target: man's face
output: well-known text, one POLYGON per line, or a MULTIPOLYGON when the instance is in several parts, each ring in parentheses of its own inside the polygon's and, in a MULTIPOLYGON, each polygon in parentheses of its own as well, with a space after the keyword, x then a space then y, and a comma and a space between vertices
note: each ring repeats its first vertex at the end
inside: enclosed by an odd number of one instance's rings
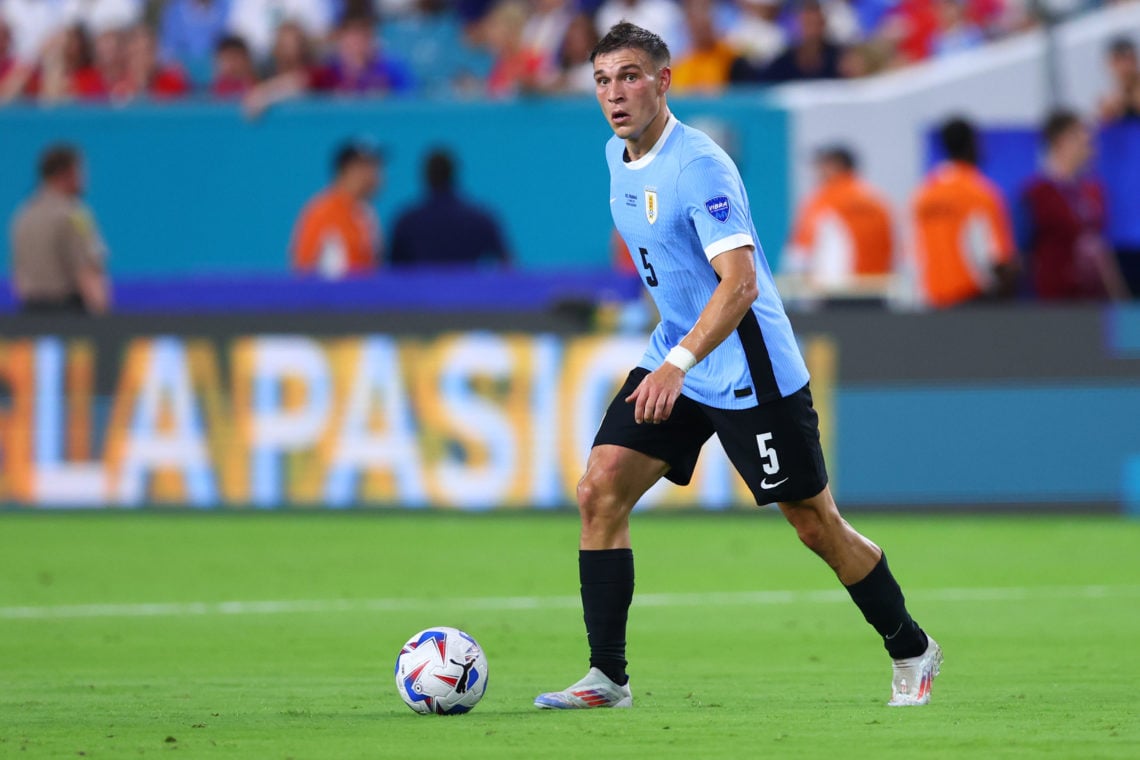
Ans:
POLYGON ((623 139, 638 139, 658 116, 664 105, 664 97, 669 85, 671 73, 668 67, 657 70, 647 54, 641 50, 629 48, 598 55, 594 62, 596 90, 597 99, 609 124, 617 136, 623 139))
POLYGON ((1127 82, 1137 77, 1140 68, 1137 57, 1136 52, 1127 50, 1113 53, 1110 57, 1109 62, 1110 68, 1118 81, 1123 82, 1127 82))
POLYGON ((372 198, 379 190, 382 177, 380 166, 377 162, 369 160, 359 160, 352 168, 354 184, 358 190, 357 194, 362 200, 372 198))

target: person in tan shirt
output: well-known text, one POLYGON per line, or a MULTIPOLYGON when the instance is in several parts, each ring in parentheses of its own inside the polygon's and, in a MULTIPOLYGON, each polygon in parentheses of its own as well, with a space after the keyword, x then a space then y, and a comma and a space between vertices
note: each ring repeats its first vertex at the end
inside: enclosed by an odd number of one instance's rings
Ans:
POLYGON ((16 211, 11 226, 12 282, 16 298, 24 312, 103 314, 110 308, 110 289, 105 267, 107 250, 90 209, 80 200, 85 186, 85 173, 81 155, 77 149, 68 145, 54 145, 44 151, 39 160, 40 185, 35 193, 16 211))

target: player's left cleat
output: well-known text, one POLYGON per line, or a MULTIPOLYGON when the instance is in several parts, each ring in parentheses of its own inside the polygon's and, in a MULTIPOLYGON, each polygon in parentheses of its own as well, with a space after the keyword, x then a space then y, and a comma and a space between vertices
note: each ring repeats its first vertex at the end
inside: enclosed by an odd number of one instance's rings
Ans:
POLYGON ((941 648, 934 639, 928 637, 928 646, 924 653, 915 657, 893 661, 892 697, 888 706, 913 706, 929 704, 933 680, 939 674, 943 656, 941 648))
POLYGON ((541 709, 579 709, 602 708, 625 708, 632 707, 632 695, 628 683, 620 687, 598 669, 591 667, 587 675, 575 684, 562 691, 540 694, 534 701, 535 706, 541 709))

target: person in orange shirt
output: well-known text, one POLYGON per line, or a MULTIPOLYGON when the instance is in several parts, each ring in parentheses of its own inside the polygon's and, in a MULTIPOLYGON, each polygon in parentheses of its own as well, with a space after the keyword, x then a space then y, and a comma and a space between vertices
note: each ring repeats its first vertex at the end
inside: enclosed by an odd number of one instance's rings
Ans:
POLYGON ((684 7, 686 23, 692 42, 692 50, 672 66, 672 88, 679 92, 719 92, 727 85, 733 62, 737 56, 736 50, 725 40, 720 38, 716 31, 713 16, 713 5, 711 0, 687 0, 684 7))
POLYGON ((893 270, 894 237, 890 208, 880 194, 858 176, 856 158, 847 147, 831 146, 816 152, 817 188, 800 209, 783 267, 786 274, 802 284, 805 295, 830 297, 863 295, 886 296, 893 270))
POLYGON ((369 203, 381 186, 381 156, 374 148, 361 143, 351 141, 337 151, 334 161, 334 178, 330 187, 309 201, 301 213, 295 225, 291 247, 292 262, 295 272, 318 275, 330 279, 368 273, 375 269, 381 253, 381 232, 377 214, 369 203))
POLYGON ((939 134, 948 159, 934 168, 916 192, 912 204, 915 239, 915 261, 921 289, 928 305, 943 308, 978 299, 1012 294, 1017 267, 1011 221, 1000 190, 977 169, 979 158, 976 131, 969 121, 955 117, 944 124, 939 134))

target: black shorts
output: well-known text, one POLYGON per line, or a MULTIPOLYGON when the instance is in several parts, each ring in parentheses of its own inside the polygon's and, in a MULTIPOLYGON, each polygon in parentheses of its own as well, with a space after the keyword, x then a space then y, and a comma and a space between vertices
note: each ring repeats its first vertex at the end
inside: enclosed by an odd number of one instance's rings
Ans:
POLYGON ((670 466, 665 478, 682 486, 690 482, 702 445, 715 433, 736 470, 740 473, 759 504, 805 500, 819 494, 828 483, 816 414, 808 385, 786 397, 741 410, 728 410, 711 407, 681 395, 667 421, 655 424, 634 422, 634 404, 625 401, 649 372, 643 368, 635 368, 609 406, 593 445, 619 445, 664 461, 670 466))

